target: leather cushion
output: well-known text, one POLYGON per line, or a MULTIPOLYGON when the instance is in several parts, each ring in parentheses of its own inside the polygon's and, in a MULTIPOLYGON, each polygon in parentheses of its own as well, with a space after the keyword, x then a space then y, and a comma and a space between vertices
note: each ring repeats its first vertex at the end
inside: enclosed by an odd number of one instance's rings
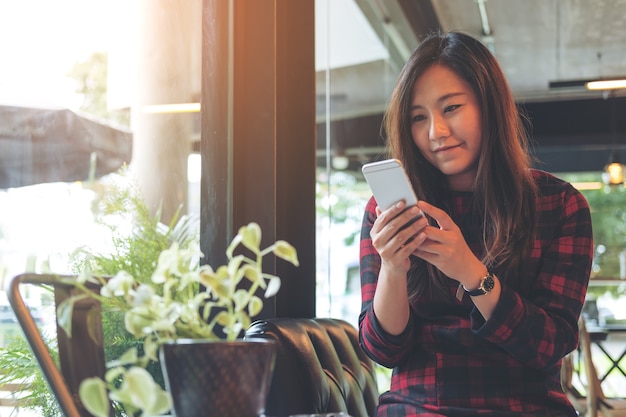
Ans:
POLYGON ((266 416, 283 416, 300 413, 312 413, 345 412, 354 417, 366 417, 374 415, 378 399, 378 391, 375 372, 375 365, 371 359, 367 357, 358 345, 358 332, 350 323, 339 319, 323 318, 306 319, 302 318, 276 318, 254 322, 246 332, 245 338, 263 338, 272 339, 277 342, 277 357, 266 407, 266 416))

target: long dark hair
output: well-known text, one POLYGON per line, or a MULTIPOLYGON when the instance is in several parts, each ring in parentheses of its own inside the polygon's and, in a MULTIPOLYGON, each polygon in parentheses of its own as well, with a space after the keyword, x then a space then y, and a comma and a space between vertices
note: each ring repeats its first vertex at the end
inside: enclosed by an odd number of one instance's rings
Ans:
MULTIPOLYGON (((390 155, 402 161, 419 198, 442 207, 448 187, 446 177, 423 156, 413 141, 411 133, 410 110, 413 85, 426 69, 435 63, 451 69, 471 86, 477 98, 481 110, 482 124, 482 144, 474 187, 474 205, 472 212, 481 224, 483 235, 482 261, 487 267, 500 274, 500 278, 522 290, 524 286, 520 269, 532 248, 536 224, 535 205, 537 190, 531 170, 531 159, 528 152, 528 139, 523 118, 515 103, 506 79, 495 57, 479 40, 460 32, 432 33, 424 39, 410 57, 402 70, 385 114, 384 125, 390 155)), ((420 296, 428 289, 447 292, 443 274, 426 262, 416 262, 409 275, 409 294, 412 298, 420 296)))

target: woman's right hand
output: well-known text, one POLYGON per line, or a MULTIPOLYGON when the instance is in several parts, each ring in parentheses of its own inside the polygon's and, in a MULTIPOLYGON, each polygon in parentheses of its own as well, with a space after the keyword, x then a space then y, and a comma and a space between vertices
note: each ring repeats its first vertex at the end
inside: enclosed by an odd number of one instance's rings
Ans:
POLYGON ((428 224, 428 220, 422 213, 419 208, 414 206, 407 209, 403 201, 384 211, 376 208, 377 217, 371 229, 370 234, 372 244, 381 257, 381 265, 373 301, 373 309, 382 328, 387 332, 394 335, 402 334, 407 325, 410 313, 407 289, 407 273, 411 264, 409 256, 416 250, 416 244, 414 237, 428 224))
POLYGON ((409 257, 416 248, 418 244, 414 243, 414 238, 422 229, 428 225, 428 221, 419 208, 415 206, 409 208, 405 210, 405 203, 401 201, 385 211, 381 211, 378 207, 376 208, 377 218, 374 223, 370 232, 370 236, 374 247, 380 255, 382 262, 382 266, 386 267, 389 272, 393 272, 406 274, 410 266, 410 261, 409 257), (420 216, 417 220, 413 221, 417 216, 420 216))

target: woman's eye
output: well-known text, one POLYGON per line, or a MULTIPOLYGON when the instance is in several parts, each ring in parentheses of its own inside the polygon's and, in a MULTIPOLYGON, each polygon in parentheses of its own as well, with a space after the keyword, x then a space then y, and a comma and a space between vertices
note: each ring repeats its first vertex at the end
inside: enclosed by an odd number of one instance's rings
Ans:
POLYGON ((423 115, 415 115, 412 118, 412 120, 413 122, 417 122, 425 120, 427 118, 423 115))
POLYGON ((450 105, 445 107, 444 112, 448 112, 453 111, 460 107, 462 105, 458 104, 454 104, 456 105, 450 105))

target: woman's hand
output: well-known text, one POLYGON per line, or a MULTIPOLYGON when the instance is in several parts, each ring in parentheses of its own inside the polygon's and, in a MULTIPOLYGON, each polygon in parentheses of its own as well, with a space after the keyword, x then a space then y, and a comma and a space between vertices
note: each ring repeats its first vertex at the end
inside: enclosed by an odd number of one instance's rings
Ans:
POLYGON ((414 238, 428 223, 427 219, 421 214, 419 209, 414 206, 405 210, 405 202, 400 202, 383 212, 377 207, 376 212, 378 217, 374 223, 370 233, 373 245, 381 257, 382 263, 390 271, 406 274, 410 266, 410 261, 409 256, 416 250, 417 246, 414 238), (417 220, 413 221, 417 216, 421 216, 417 220))
POLYGON ((437 267, 443 274, 462 283, 467 288, 475 288, 478 284, 480 277, 484 276, 485 267, 473 253, 467 244, 459 228, 447 213, 428 203, 420 201, 417 206, 425 213, 436 221, 440 228, 428 226, 419 233, 414 240, 416 247, 413 254, 437 267))
POLYGON ((373 308, 381 326, 386 332, 395 335, 401 334, 406 327, 409 320, 410 312, 407 289, 407 274, 411 263, 409 257, 417 247, 415 241, 415 237, 429 222, 417 207, 413 206, 407 209, 403 201, 382 212, 377 206, 376 211, 377 217, 370 232, 373 246, 378 252, 381 258, 381 266, 373 302, 373 308))

